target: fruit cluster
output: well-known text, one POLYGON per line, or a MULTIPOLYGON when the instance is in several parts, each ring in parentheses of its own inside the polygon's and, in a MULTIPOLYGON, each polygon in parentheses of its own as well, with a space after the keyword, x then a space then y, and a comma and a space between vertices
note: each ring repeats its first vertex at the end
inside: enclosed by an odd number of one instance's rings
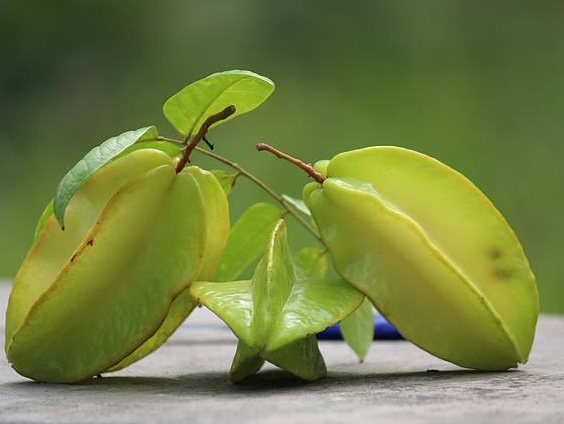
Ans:
POLYGON ((311 166, 266 145, 259 146, 305 170, 315 181, 305 185, 302 201, 278 194, 237 164, 197 145, 206 141, 208 129, 259 106, 275 90, 272 81, 246 70, 216 73, 184 88, 164 103, 164 114, 182 137, 181 141, 160 136, 153 126, 115 136, 92 150, 62 178, 55 195, 39 219, 33 243, 15 279, 6 314, 6 355, 13 368, 22 375, 41 382, 77 382, 131 365, 161 346, 199 303, 207 307, 227 323, 239 340, 230 375, 235 383, 258 371, 266 360, 304 379, 313 381, 327 374, 315 334, 340 321, 344 337, 362 360, 372 340, 372 304, 407 339, 432 354, 463 367, 485 370, 505 370, 527 361, 533 340, 538 312, 538 296, 535 280, 517 237, 490 200, 465 177, 435 159, 404 148, 380 146, 345 152, 311 166), (267 203, 253 204, 231 228, 227 197, 239 176, 247 177, 266 191, 281 208, 267 203), (287 241, 284 215, 293 216, 321 245, 293 255, 287 241), (235 172, 211 171, 188 165, 195 150, 232 167, 235 172), (250 280, 239 280, 244 271, 261 257, 250 280), (328 256, 336 273, 327 279, 328 256))

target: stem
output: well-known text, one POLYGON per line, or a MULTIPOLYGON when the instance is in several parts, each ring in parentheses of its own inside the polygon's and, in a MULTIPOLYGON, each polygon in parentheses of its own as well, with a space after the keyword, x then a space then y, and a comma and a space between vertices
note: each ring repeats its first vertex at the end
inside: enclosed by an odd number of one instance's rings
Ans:
POLYGON ((306 172, 308 176, 312 178, 321 185, 325 179, 319 172, 315 171, 311 164, 307 164, 299 159, 293 157, 287 154, 282 152, 267 144, 263 143, 258 143, 255 148, 259 151, 267 151, 282 159, 287 161, 295 165, 306 172))
MULTIPOLYGON (((247 171, 239 165, 222 156, 196 146, 192 149, 216 160, 230 167, 235 170, 237 175, 236 177, 242 175, 252 182, 264 191, 284 209, 283 215, 288 214, 292 215, 297 222, 318 241, 323 245, 325 245, 319 235, 312 225, 308 223, 305 219, 294 210, 292 206, 287 203, 282 196, 278 194, 272 189, 255 176, 247 171)), ((163 136, 158 136, 157 140, 169 142, 176 145, 184 145, 183 141, 163 136)))
POLYGON ((239 165, 218 154, 197 147, 193 149, 224 164, 236 170, 238 174, 244 176, 255 184, 264 191, 279 204, 284 209, 285 213, 292 215, 300 225, 323 245, 324 244, 321 238, 315 229, 286 202, 281 195, 280 195, 255 176, 247 171, 239 165))
POLYGON ((186 165, 190 160, 191 153, 204 138, 211 125, 218 122, 226 119, 230 116, 235 113, 236 110, 234 105, 229 105, 221 111, 215 114, 208 117, 202 124, 199 130, 189 143, 187 145, 184 151, 184 153, 178 164, 176 168, 176 172, 179 173, 186 165))

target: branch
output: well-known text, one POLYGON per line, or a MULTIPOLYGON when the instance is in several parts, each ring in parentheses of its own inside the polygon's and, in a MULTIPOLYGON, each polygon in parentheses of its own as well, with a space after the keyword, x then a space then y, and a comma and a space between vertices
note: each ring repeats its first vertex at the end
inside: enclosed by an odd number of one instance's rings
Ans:
POLYGON ((279 204, 283 208, 285 212, 293 216, 296 221, 316 239, 323 245, 324 245, 323 241, 313 226, 306 221, 303 217, 290 206, 286 202, 282 196, 277 193, 258 178, 246 170, 236 163, 233 162, 224 157, 217 154, 198 147, 196 147, 195 150, 220 162, 232 168, 237 171, 237 173, 247 178, 263 190, 279 204))
POLYGON ((218 122, 226 119, 230 116, 235 113, 236 110, 234 105, 230 105, 221 111, 215 114, 208 117, 202 124, 199 130, 196 134, 188 144, 185 149, 183 155, 178 164, 176 168, 176 173, 179 173, 190 161, 190 156, 193 151, 197 146, 204 138, 211 125, 218 122))
POLYGON ((321 185, 325 179, 320 173, 316 171, 311 164, 307 164, 301 160, 293 157, 287 154, 282 152, 267 144, 263 143, 258 143, 255 148, 259 151, 267 151, 282 159, 287 161, 293 164, 306 172, 308 176, 312 178, 321 185))

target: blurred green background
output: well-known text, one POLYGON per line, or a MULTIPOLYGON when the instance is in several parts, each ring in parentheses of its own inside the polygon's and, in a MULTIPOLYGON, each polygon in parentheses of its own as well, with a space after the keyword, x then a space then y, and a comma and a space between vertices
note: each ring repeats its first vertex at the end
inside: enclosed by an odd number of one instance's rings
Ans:
MULTIPOLYGON (((0 276, 11 279, 29 247, 36 220, 64 173, 94 145, 124 131, 155 123, 163 135, 175 135, 160 113, 163 100, 189 83, 219 70, 249 69, 272 78, 278 86, 274 96, 257 111, 214 130, 208 137, 217 144, 217 152, 244 165, 279 191, 298 197, 306 178, 294 168, 252 148, 258 142, 268 142, 307 161, 329 158, 339 151, 378 144, 390 144, 412 148, 438 158, 470 177, 495 203, 519 235, 538 279, 543 311, 564 312, 564 282, 558 270, 564 238, 564 142, 564 3, 560 1, 497 2, 451 1, 292 1, 202 1, 162 0, 158 2, 120 1, 27 1, 3 0, 0 4, 0 43, 2 55, 0 70, 0 276)), ((267 197, 241 179, 231 197, 235 218, 250 203, 267 197)), ((294 225, 289 236, 296 247, 313 242, 294 225)))

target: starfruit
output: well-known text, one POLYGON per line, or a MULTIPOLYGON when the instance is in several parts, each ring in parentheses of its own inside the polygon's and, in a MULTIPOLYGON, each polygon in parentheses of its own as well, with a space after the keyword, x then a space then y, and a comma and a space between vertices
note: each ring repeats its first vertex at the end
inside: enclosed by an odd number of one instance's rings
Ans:
POLYGON ((259 263, 251 280, 228 282, 196 282, 190 288, 192 295, 225 322, 239 339, 237 350, 231 368, 231 380, 236 383, 257 372, 266 360, 302 379, 311 381, 326 376, 326 367, 318 348, 315 334, 343 319, 362 304, 364 295, 342 279, 320 279, 300 278, 291 259, 287 239, 285 221, 279 220, 272 232, 265 255, 259 263))
MULTIPOLYGON (((211 173, 195 166, 184 168, 184 172, 190 173, 197 181, 201 189, 204 211, 206 234, 206 241, 202 259, 202 267, 195 281, 210 280, 214 274, 225 247, 230 231, 229 212, 228 203, 225 192, 217 178, 211 173)), ((190 281, 184 281, 188 286, 173 299, 166 318, 158 330, 136 350, 117 364, 106 370, 112 372, 122 369, 143 358, 160 347, 186 319, 198 304, 190 294, 189 287, 190 281)))
POLYGON ((6 315, 6 355, 13 368, 20 374, 41 382, 78 382, 113 368, 120 368, 142 357, 160 345, 195 305, 186 288, 199 276, 210 276, 227 237, 229 222, 226 199, 220 186, 211 174, 196 167, 188 167, 177 174, 172 158, 158 149, 140 149, 119 157, 94 173, 74 195, 66 208, 64 232, 52 215, 45 220, 14 281, 6 315))
POLYGON ((483 370, 505 370, 527 361, 533 341, 538 313, 538 295, 535 279, 518 239, 504 218, 487 197, 464 176, 439 161, 417 152, 401 148, 381 146, 349 151, 317 164, 316 169, 326 177, 322 184, 310 183, 304 188, 304 200, 311 212, 337 271, 346 280, 367 295, 374 305, 399 331, 404 337, 430 353, 460 366, 483 370))

